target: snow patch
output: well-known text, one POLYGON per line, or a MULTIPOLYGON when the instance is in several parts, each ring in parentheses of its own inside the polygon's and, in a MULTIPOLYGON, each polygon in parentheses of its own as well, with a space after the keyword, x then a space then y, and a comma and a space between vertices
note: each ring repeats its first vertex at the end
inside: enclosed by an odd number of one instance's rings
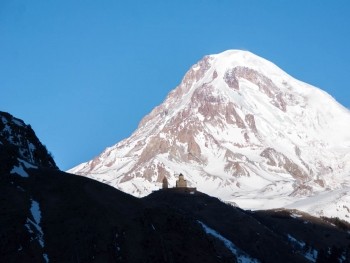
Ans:
POLYGON ((29 169, 38 168, 38 167, 21 159, 19 160, 22 165, 24 165, 25 168, 29 169))
POLYGON ((287 237, 288 235, 288 240, 292 243, 296 245, 301 248, 303 248, 305 246, 305 242, 301 241, 299 241, 292 236, 288 234, 287 237))
POLYGON ((29 177, 28 173, 24 170, 21 164, 18 166, 14 166, 10 173, 12 174, 16 174, 22 177, 27 178, 29 177))
POLYGON ((12 121, 14 123, 18 126, 22 127, 24 125, 23 121, 22 121, 18 119, 13 118, 12 121))
POLYGON ((204 223, 198 220, 197 221, 202 227, 207 234, 213 236, 223 242, 225 246, 229 249, 234 256, 236 256, 237 260, 238 263, 256 263, 260 262, 258 260, 251 257, 241 250, 236 246, 229 240, 224 237, 218 233, 218 232, 204 224, 204 223))
POLYGON ((291 217, 295 219, 303 217, 301 216, 303 215, 294 213, 290 215, 291 217))
MULTIPOLYGON (((41 219, 41 213, 40 206, 38 202, 32 199, 31 200, 31 208, 30 208, 32 219, 28 218, 27 217, 26 223, 25 225, 29 233, 33 235, 31 239, 31 241, 36 240, 38 241, 42 249, 44 249, 45 245, 44 240, 44 234, 42 229, 40 225, 41 219)), ((45 262, 49 262, 49 259, 47 254, 43 253, 43 257, 45 261, 45 262)))
POLYGON ((311 248, 307 248, 306 252, 305 249, 306 243, 302 241, 300 241, 295 238, 289 234, 287 236, 290 243, 292 243, 298 250, 303 252, 303 255, 304 257, 312 262, 316 262, 317 257, 318 253, 318 251, 310 247, 311 248))
POLYGON ((33 217, 37 225, 39 225, 41 220, 41 214, 40 207, 38 202, 34 200, 32 200, 31 210, 30 208, 33 217))

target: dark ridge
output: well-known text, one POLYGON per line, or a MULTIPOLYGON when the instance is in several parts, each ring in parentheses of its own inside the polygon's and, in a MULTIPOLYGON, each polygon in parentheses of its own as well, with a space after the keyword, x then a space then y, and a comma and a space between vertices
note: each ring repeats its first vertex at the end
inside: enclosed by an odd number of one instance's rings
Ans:
POLYGON ((37 166, 58 169, 52 156, 44 145, 40 142, 31 126, 26 124, 21 120, 12 116, 11 114, 0 111, 0 161, 6 164, 6 167, 0 168, 2 172, 8 171, 9 167, 13 167, 17 162, 17 158, 37 166))
POLYGON ((43 262, 43 254, 46 254, 51 262, 237 262, 237 257, 231 253, 221 240, 205 233, 201 223, 212 229, 234 244, 243 253, 262 262, 310 262, 305 257, 306 253, 315 250, 319 251, 334 247, 336 252, 340 251, 349 263, 350 239, 349 233, 321 219, 305 214, 294 216, 295 211, 247 211, 231 206, 200 192, 193 194, 176 191, 157 191, 144 198, 139 199, 106 185, 90 179, 61 172, 54 169, 30 169, 28 178, 11 175, 0 177, 0 205, 0 262, 43 262), (40 246, 38 231, 28 232, 28 219, 34 220, 31 211, 32 201, 38 202, 41 213, 40 225, 43 235, 44 248, 40 246))
POLYGON ((196 220, 185 213, 181 213, 173 209, 157 208, 145 201, 119 191, 107 185, 86 178, 64 173, 56 170, 44 169, 30 169, 28 178, 10 176, 1 178, 0 193, 1 208, 0 217, 0 262, 43 262, 43 254, 47 254, 51 262, 199 262, 236 262, 234 257, 221 242, 214 245, 212 239, 207 237, 196 220), (38 241, 38 232, 30 233, 26 226, 28 218, 32 220, 31 209, 32 200, 38 201, 41 212, 41 225, 45 246, 41 247, 38 241), (217 257, 217 251, 221 251, 221 258, 217 257))

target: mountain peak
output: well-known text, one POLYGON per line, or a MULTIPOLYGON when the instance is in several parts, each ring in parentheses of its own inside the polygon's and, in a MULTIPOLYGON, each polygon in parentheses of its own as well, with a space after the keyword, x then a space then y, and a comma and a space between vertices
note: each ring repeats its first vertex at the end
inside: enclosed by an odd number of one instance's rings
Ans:
POLYGON ((273 63, 249 51, 243 50, 227 50, 218 54, 214 54, 204 57, 205 61, 208 57, 212 66, 218 73, 225 74, 228 69, 233 69, 236 67, 243 67, 253 69, 258 72, 264 75, 271 76, 288 79, 291 78, 289 75, 273 63))
POLYGON ((227 64, 225 65, 230 67, 239 66, 244 66, 248 67, 251 66, 255 67, 260 66, 265 67, 270 64, 270 65, 274 65, 276 67, 274 64, 267 60, 249 51, 243 50, 226 50, 226 51, 216 54, 209 55, 209 57, 213 59, 214 63, 221 66, 227 64))

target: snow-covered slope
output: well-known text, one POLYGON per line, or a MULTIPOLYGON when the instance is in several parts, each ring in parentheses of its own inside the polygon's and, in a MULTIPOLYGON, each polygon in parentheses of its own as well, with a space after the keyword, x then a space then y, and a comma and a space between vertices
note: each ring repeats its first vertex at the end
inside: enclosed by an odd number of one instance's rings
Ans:
MULTIPOLYGON (((86 176, 106 183, 136 196, 143 196, 158 188, 162 179, 166 175, 170 185, 175 185, 176 174, 183 173, 191 186, 197 187, 201 191, 218 197, 226 201, 235 203, 244 208, 260 209, 290 206, 297 207, 318 214, 333 205, 325 202, 320 205, 303 205, 296 202, 315 195, 321 198, 325 193, 350 208, 349 198, 339 197, 338 191, 346 191, 350 185, 350 112, 335 101, 330 95, 319 89, 295 79, 270 62, 247 51, 230 50, 219 54, 206 56, 189 70, 179 86, 169 94, 165 101, 142 120, 138 128, 130 137, 107 149, 94 159, 73 168, 69 172, 86 176)), ((345 213, 334 210, 334 215, 349 220, 349 212, 345 213)), ((308 199, 317 203, 319 198, 308 199)))

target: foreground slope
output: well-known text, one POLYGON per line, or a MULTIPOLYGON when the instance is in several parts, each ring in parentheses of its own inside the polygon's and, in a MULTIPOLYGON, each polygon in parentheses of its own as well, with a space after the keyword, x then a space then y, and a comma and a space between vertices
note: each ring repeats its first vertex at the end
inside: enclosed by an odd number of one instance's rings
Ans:
POLYGON ((6 127, 11 127, 11 135, 0 132, 2 167, 0 179, 0 262, 237 262, 314 262, 319 259, 328 262, 350 262, 350 246, 349 225, 343 222, 335 222, 337 226, 295 211, 271 211, 249 212, 223 203, 218 199, 199 192, 189 194, 173 189, 155 192, 143 199, 136 198, 105 184, 86 178, 59 171, 47 150, 42 150, 35 158, 23 153, 26 145, 34 145, 30 149, 41 148, 41 144, 29 126, 8 114, 0 113, 0 117, 5 116, 6 127), (29 130, 30 138, 23 135, 29 130))
POLYGON ((169 94, 165 101, 142 120, 138 128, 130 137, 107 149, 94 159, 73 168, 69 172, 86 176, 111 185, 121 190, 136 196, 145 196, 155 189, 161 180, 166 176, 171 185, 175 184, 176 174, 183 173, 191 185, 206 193, 216 196, 245 208, 256 209, 291 206, 296 202, 302 200, 309 204, 313 199, 303 200, 306 198, 326 193, 330 196, 329 200, 336 205, 329 209, 328 204, 324 206, 295 206, 318 215, 338 216, 349 221, 350 200, 343 195, 338 195, 337 191, 349 187, 350 167, 350 113, 330 96, 321 90, 293 78, 270 62, 247 51, 231 50, 216 55, 206 56, 189 70, 179 86, 169 94))
MULTIPOLYGON (((141 200, 117 190, 111 187, 93 180, 64 173, 58 170, 51 156, 38 139, 29 125, 7 113, 0 112, 0 156, 1 160, 0 181, 0 262, 194 262, 198 259, 202 262, 223 262, 217 258, 216 247, 226 250, 223 244, 213 246, 197 222, 171 209, 157 217, 164 220, 171 219, 175 225, 179 227, 183 226, 183 230, 173 227, 156 232, 149 217, 156 215, 154 211, 148 211, 146 204, 141 200), (171 235, 171 241, 164 243, 167 237, 171 235), (183 244, 184 248, 176 244, 183 244)), ((234 255, 229 254, 225 262, 236 262, 234 255)))
POLYGON ((199 193, 193 195, 169 191, 159 191, 143 199, 139 199, 106 185, 90 179, 60 172, 52 169, 29 169, 27 178, 13 176, 7 177, 2 175, 0 188, 1 210, 0 219, 1 229, 0 262, 7 262, 228 262, 316 262, 319 251, 331 251, 329 255, 322 255, 326 258, 335 253, 344 263, 350 260, 350 245, 349 226, 343 229, 305 214, 290 211, 248 212, 223 203, 215 198, 199 193))

